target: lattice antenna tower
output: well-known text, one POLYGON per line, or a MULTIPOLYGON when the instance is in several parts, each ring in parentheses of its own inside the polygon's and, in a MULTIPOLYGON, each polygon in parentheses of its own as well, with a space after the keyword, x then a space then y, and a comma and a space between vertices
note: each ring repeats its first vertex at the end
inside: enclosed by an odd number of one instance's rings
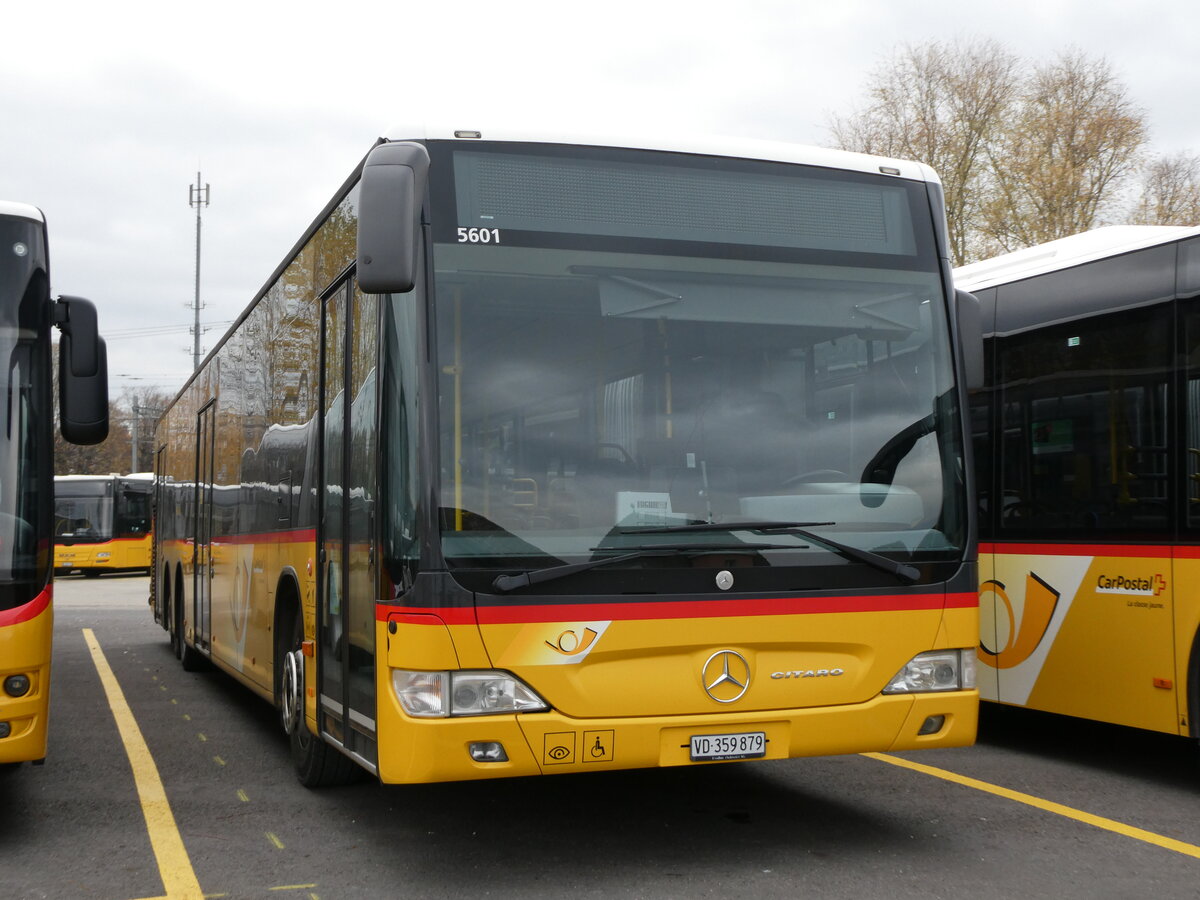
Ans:
POLYGON ((201 334, 200 319, 200 311, 203 307, 200 298, 200 293, 202 209, 208 206, 210 201, 210 186, 206 182, 201 187, 201 174, 198 170, 196 183, 189 186, 189 207, 196 209, 196 248, 195 271, 195 292, 193 305, 194 319, 192 329, 193 339, 193 367, 194 371, 199 367, 201 356, 200 338, 201 334))

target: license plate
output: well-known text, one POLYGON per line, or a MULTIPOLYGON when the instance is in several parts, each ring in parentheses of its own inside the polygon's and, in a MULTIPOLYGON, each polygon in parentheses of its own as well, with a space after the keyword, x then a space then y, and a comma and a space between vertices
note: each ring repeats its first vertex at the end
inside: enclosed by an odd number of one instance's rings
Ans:
POLYGON ((695 735, 690 738, 690 757, 692 761, 736 760, 763 757, 766 751, 766 737, 764 732, 704 735, 695 735))

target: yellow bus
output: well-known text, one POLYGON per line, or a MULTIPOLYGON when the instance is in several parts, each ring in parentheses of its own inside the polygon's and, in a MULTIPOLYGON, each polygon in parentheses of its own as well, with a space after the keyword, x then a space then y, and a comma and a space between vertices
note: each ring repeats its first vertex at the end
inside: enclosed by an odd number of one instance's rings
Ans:
POLYGON ((981 511, 981 696, 1002 703, 1195 738, 1200 735, 1200 234, 1199 228, 1109 227, 1082 234, 956 269, 956 285, 976 293, 982 305, 989 367, 987 389, 971 404, 981 511))
POLYGON ((155 479, 151 472, 129 475, 59 475, 54 480, 55 504, 55 569, 58 574, 80 572, 86 577, 97 577, 104 573, 151 571, 151 503, 155 479))
POLYGON ((46 758, 52 631, 53 404, 51 381, 51 328, 60 327, 60 425, 63 436, 72 443, 98 443, 108 433, 105 343, 97 337, 95 308, 80 297, 51 300, 45 219, 37 207, 0 200, 0 383, 0 396, 6 397, 5 428, 0 430, 0 766, 46 758))
POLYGON ((154 610, 187 668, 211 663, 279 706, 299 777, 308 786, 344 780, 361 767, 386 783, 475 779, 971 744, 976 730, 977 586, 963 383, 983 366, 977 303, 952 291, 939 181, 924 165, 767 142, 590 138, 396 128, 370 151, 168 408, 157 429, 154 610))

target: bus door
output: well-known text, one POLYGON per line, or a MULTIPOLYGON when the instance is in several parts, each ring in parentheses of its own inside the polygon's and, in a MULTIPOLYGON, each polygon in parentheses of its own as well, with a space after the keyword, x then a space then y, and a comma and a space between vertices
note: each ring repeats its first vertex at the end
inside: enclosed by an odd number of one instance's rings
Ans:
POLYGON ((197 454, 195 520, 193 530, 194 539, 193 596, 194 600, 193 619, 193 643, 206 654, 210 654, 210 619, 213 566, 211 545, 213 521, 213 482, 215 439, 215 413, 216 405, 215 400, 205 405, 198 414, 197 429, 197 454))
POLYGON ((375 620, 376 591, 374 533, 376 478, 376 433, 375 362, 377 354, 378 297, 359 293, 350 278, 336 286, 324 299, 322 342, 322 501, 319 537, 322 561, 318 617, 320 719, 322 732, 372 766, 376 763, 375 620))
POLYGON ((151 545, 151 584, 155 619, 169 629, 173 628, 173 623, 169 621, 166 603, 167 579, 161 563, 158 543, 164 533, 165 500, 166 456, 166 445, 157 450, 155 457, 155 476, 151 531, 153 538, 151 545))

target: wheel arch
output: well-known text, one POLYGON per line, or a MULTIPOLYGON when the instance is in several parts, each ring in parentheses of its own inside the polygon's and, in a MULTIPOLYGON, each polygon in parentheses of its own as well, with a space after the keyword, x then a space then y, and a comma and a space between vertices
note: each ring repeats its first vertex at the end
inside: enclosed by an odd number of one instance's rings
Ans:
POLYGON ((274 701, 278 707, 281 701, 281 683, 282 667, 278 664, 291 638, 291 623, 295 617, 299 617, 303 626, 303 613, 299 577, 293 567, 286 567, 281 572, 276 584, 272 623, 273 627, 273 639, 272 676, 274 701))
POLYGON ((1193 638, 1187 674, 1186 694, 1186 710, 1188 718, 1188 735, 1193 738, 1200 738, 1200 627, 1193 638))

